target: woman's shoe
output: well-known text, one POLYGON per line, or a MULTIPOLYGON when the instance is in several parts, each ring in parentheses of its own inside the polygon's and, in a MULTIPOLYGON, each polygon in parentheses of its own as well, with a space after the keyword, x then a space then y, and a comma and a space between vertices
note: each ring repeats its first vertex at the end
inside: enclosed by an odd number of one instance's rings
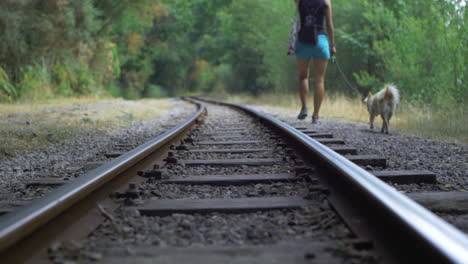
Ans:
POLYGON ((312 124, 317 124, 319 119, 319 117, 317 116, 312 116, 312 124))
POLYGON ((308 109, 306 107, 302 107, 300 112, 297 118, 300 120, 302 120, 306 118, 308 114, 308 109))

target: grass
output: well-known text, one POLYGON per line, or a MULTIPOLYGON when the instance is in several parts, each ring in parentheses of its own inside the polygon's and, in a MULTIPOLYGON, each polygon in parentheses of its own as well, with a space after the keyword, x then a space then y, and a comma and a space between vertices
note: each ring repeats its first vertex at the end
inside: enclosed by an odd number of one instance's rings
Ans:
MULTIPOLYGON (((390 129, 396 129, 402 132, 422 137, 448 141, 459 143, 468 143, 468 106, 463 106, 456 108, 444 110, 431 109, 429 106, 425 107, 419 107, 404 103, 402 103, 397 109, 391 121, 390 129)), ((321 111, 321 115, 342 121, 364 124, 368 124, 368 115, 366 107, 360 98, 350 98, 338 95, 333 95, 325 98, 321 111)), ((300 102, 297 94, 268 94, 259 97, 241 96, 231 96, 228 100, 232 102, 273 106, 296 111, 300 110, 300 102)), ((381 125, 381 118, 376 118, 376 125, 379 129, 381 125)), ((312 98, 308 101, 312 104, 312 98)))
POLYGON ((94 98, 68 98, 66 99, 56 99, 33 102, 21 102, 9 104, 0 104, 0 159, 16 156, 35 148, 41 148, 73 138, 78 134, 90 131, 100 133, 126 127, 136 120, 144 120, 156 118, 172 106, 168 100, 148 100, 128 101, 120 99, 111 99, 105 100, 94 98))

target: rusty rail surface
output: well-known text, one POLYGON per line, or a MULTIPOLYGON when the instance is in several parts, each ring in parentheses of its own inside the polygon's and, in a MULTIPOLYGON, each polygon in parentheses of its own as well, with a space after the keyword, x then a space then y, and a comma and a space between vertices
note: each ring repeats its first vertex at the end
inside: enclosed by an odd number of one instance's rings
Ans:
POLYGON ((35 200, 32 203, 4 216, 0 217, 0 252, 4 252, 16 243, 43 226, 56 217, 86 197, 86 196, 100 188, 126 170, 130 168, 162 146, 170 142, 175 138, 183 133, 206 113, 206 108, 203 104, 187 99, 198 106, 195 114, 178 125, 155 138, 99 167, 82 175, 70 182, 48 193, 42 197, 35 200))
POLYGON ((240 104, 227 103, 199 97, 194 97, 198 100, 230 107, 241 110, 259 119, 266 124, 281 132, 287 137, 293 140, 312 156, 322 162, 336 179, 334 180, 343 183, 345 189, 358 190, 351 193, 352 197, 346 203, 351 207, 362 207, 364 202, 371 204, 369 215, 376 219, 371 229, 379 229, 379 232, 385 233, 385 239, 393 240, 392 246, 399 247, 396 251, 392 249, 397 254, 407 254, 399 257, 406 263, 468 263, 468 237, 462 232, 420 205, 394 189, 376 177, 339 154, 293 127, 275 118, 240 104), (358 197, 359 204, 353 203, 354 196, 358 197))

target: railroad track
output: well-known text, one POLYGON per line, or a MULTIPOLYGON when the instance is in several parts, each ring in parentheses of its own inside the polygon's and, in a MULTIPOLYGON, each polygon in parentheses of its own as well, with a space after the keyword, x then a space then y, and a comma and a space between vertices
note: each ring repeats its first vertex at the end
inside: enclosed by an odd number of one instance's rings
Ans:
MULTIPOLYGON (((378 263, 382 262, 461 263, 468 259, 468 246, 466 236, 431 213, 377 179, 401 183, 435 182, 435 174, 423 171, 378 171, 372 175, 360 167, 386 167, 385 159, 372 155, 358 155, 357 150, 344 145, 343 140, 333 138, 331 134, 314 131, 307 127, 294 127, 248 108, 236 105, 237 111, 214 105, 215 101, 208 101, 210 114, 204 118, 205 107, 202 103, 194 116, 151 141, 125 154, 120 151, 107 154, 113 159, 111 163, 90 165, 98 167, 70 182, 45 180, 28 183, 32 186, 60 186, 43 197, 0 218, 0 248, 3 260, 12 263, 26 261, 49 260, 59 262, 69 259, 85 262, 121 263, 149 261, 171 263, 186 261, 193 263, 232 262, 274 263, 278 262, 317 263, 378 263), (86 239, 83 245, 52 242, 86 239)), ((437 205, 436 198, 412 197, 422 202, 430 200, 437 205)), ((465 196, 454 199, 460 203, 467 200, 465 196)))

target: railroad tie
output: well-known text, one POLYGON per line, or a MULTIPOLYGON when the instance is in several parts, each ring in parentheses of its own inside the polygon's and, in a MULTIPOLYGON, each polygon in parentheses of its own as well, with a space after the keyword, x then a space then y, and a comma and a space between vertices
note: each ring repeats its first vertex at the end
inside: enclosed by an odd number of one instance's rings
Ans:
MULTIPOLYGON (((464 214, 468 213, 468 192, 454 191, 450 192, 433 192, 411 193, 407 193, 406 195, 423 206, 433 211, 438 212, 453 214, 464 214)), ((468 218, 467 223, 468 225, 468 218)))
MULTIPOLYGON (((217 141, 241 141, 246 137, 242 135, 232 135, 230 136, 212 136, 208 138, 204 138, 203 141, 206 141, 204 140, 209 139, 217 141)), ((253 135, 249 135, 249 137, 256 137, 253 135)))
POLYGON ((86 171, 92 170, 99 167, 105 163, 101 161, 97 161, 99 162, 89 162, 84 165, 83 169, 86 171))
POLYGON ((359 165, 367 166, 367 165, 371 166, 386 167, 386 159, 381 157, 377 155, 351 155, 349 156, 345 156, 347 159, 359 165))
POLYGON ((337 139, 331 138, 333 139, 326 138, 322 138, 324 139, 318 138, 320 139, 316 139, 319 143, 324 144, 345 144, 345 141, 342 139, 337 139))
POLYGON ((120 156, 124 154, 124 152, 108 152, 110 153, 106 153, 105 156, 107 158, 115 158, 120 156))
POLYGON ((418 170, 410 171, 372 171, 371 173, 380 179, 386 182, 396 183, 401 184, 424 183, 432 183, 432 184, 437 182, 436 175, 432 172, 424 170, 422 171, 418 170))
POLYGON ((142 215, 153 216, 165 216, 176 213, 183 213, 187 214, 219 212, 226 213, 237 213, 252 212, 264 210, 289 209, 297 209, 310 204, 310 202, 299 197, 291 196, 293 197, 279 197, 257 198, 224 199, 201 199, 163 200, 150 200, 141 206, 137 207, 137 209, 142 215))
POLYGON ((30 201, 1 201, 0 204, 0 216, 11 212, 18 208, 26 205, 30 203, 30 201))
POLYGON ((283 159, 277 158, 266 158, 264 159, 225 159, 203 160, 180 160, 180 162, 188 166, 197 166, 201 165, 212 166, 243 166, 241 165, 250 166, 266 166, 278 164, 283 162, 283 159))
POLYGON ((343 155, 349 154, 354 155, 358 154, 357 153, 357 149, 355 148, 343 146, 333 146, 329 148, 336 152, 343 155))
POLYGON ((180 184, 203 185, 214 185, 218 186, 229 185, 241 185, 262 183, 283 182, 297 181, 303 179, 293 174, 254 174, 252 175, 215 175, 193 176, 184 176, 166 180, 162 180, 161 183, 172 184, 180 184))
POLYGON ((18 201, 1 201, 0 203, 0 207, 20 207, 28 204, 32 201, 26 200, 22 200, 18 201))
POLYGON ((41 179, 26 181, 25 184, 26 187, 33 187, 46 186, 55 187, 60 186, 69 182, 71 181, 69 180, 58 178, 43 178, 41 179))
POLYGON ((243 145, 254 144, 258 144, 263 143, 263 141, 255 140, 252 140, 248 141, 201 141, 196 143, 196 145, 243 145))
POLYGON ((333 138, 333 134, 329 133, 304 133, 307 135, 312 138, 333 138))
POLYGON ((223 128, 217 128, 216 131, 237 131, 235 132, 240 131, 249 131, 248 129, 235 127, 225 127, 223 128))
POLYGON ((239 135, 237 134, 243 135, 247 134, 251 135, 252 132, 247 130, 243 131, 229 132, 216 132, 202 133, 197 135, 200 137, 206 137, 217 136, 221 136, 234 135, 232 134, 239 135))
POLYGON ((238 128, 240 126, 245 126, 245 123, 227 123, 222 125, 225 127, 233 127, 238 128))
POLYGON ((267 152, 272 152, 275 150, 273 149, 204 149, 202 150, 190 150, 189 154, 190 153, 248 153, 267 152))
POLYGON ((311 134, 318 133, 318 132, 314 130, 307 129, 305 130, 298 130, 305 134, 311 134))

